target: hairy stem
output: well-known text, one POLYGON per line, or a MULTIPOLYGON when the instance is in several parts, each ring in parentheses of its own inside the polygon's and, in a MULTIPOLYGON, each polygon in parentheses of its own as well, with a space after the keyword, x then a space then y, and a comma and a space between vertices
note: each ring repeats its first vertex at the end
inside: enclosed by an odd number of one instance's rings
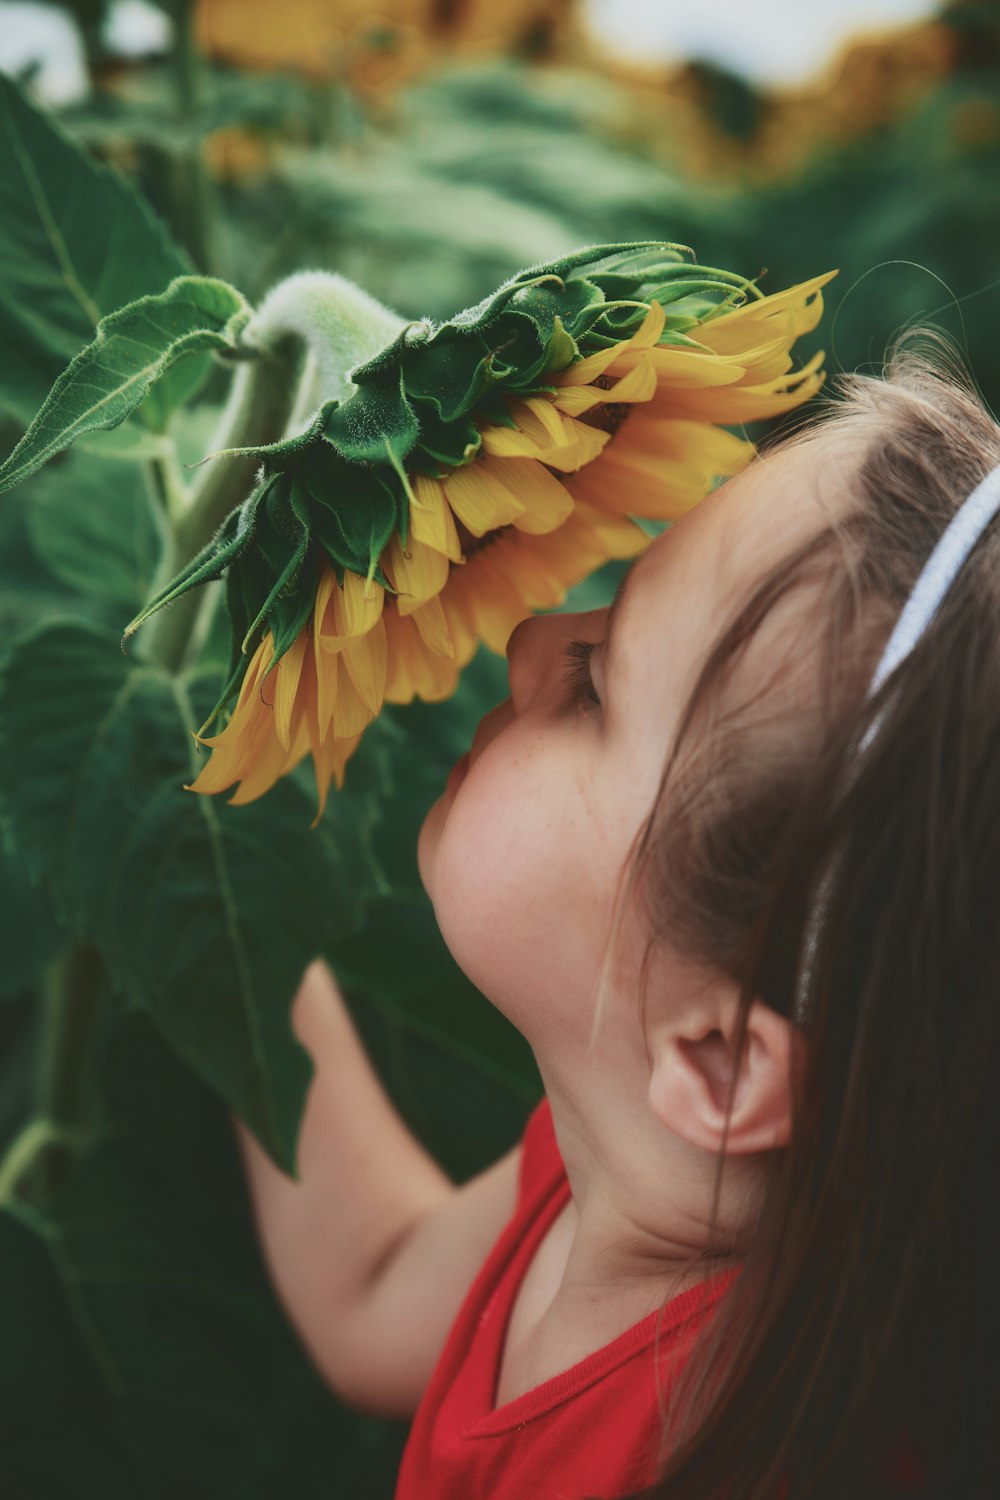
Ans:
MULTIPOLYGON (((212 446, 212 450, 266 444, 282 437, 294 403, 306 354, 305 345, 289 337, 260 352, 258 356, 239 367, 212 446)), ((231 512, 246 499, 254 485, 258 460, 251 457, 221 457, 211 460, 201 471, 203 477, 192 489, 189 502, 175 525, 172 543, 164 557, 161 578, 163 583, 176 575, 213 537, 231 512)), ((185 665, 207 591, 201 587, 185 594, 150 620, 146 644, 148 656, 174 673, 185 665)))
POLYGON ((189 492, 180 472, 176 455, 167 453, 148 459, 146 466, 148 488, 163 520, 169 527, 176 527, 187 510, 189 502, 189 492))

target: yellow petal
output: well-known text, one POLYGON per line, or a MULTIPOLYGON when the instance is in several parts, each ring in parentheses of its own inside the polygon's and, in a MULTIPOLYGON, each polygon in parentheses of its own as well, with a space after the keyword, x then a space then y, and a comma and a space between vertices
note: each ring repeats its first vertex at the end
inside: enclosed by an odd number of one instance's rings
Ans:
POLYGON ((337 635, 348 637, 362 636, 372 629, 380 618, 384 601, 384 589, 372 579, 370 581, 349 569, 344 569, 344 587, 335 591, 333 599, 337 635))
POLYGON ((461 556, 461 545, 441 482, 427 476, 415 475, 410 478, 412 497, 409 514, 411 536, 457 563, 461 556))
POLYGON ((397 704, 409 702, 413 695, 409 661, 413 637, 419 637, 411 616, 402 617, 391 607, 384 612, 387 640, 387 672, 384 696, 386 701, 397 704))
POLYGON ((231 805, 245 805, 264 795, 280 777, 288 773, 308 752, 308 739, 304 737, 288 748, 284 747, 273 732, 265 740, 252 766, 247 767, 236 792, 228 799, 231 805))
POLYGON ((350 672, 345 668, 342 657, 329 657, 331 665, 336 661, 338 668, 337 701, 334 727, 337 738, 347 738, 359 735, 372 720, 375 714, 360 693, 350 672))
POLYGON ((675 519, 706 497, 715 476, 711 467, 695 459, 653 455, 620 444, 602 459, 599 473, 588 471, 574 487, 575 496, 601 505, 604 510, 653 519, 675 519))
POLYGON ((562 419, 566 424, 568 441, 564 446, 547 449, 541 456, 545 464, 562 472, 573 472, 597 459, 610 440, 610 433, 567 417, 562 419))
POLYGON ((550 531, 563 522, 572 509, 572 500, 564 485, 540 463, 529 459, 501 459, 478 460, 489 463, 491 475, 509 491, 525 508, 522 514, 515 516, 513 523, 519 530, 533 534, 550 531))
POLYGON ((339 652, 349 642, 365 634, 374 627, 381 615, 384 603, 384 589, 373 580, 369 581, 349 569, 344 569, 344 584, 341 588, 335 581, 329 596, 329 603, 322 617, 317 613, 316 646, 320 651, 339 652))
POLYGON ((690 420, 731 425, 761 420, 787 412, 802 404, 820 389, 827 376, 819 368, 825 356, 824 351, 819 351, 804 367, 758 387, 735 387, 714 391, 684 391, 670 404, 673 415, 690 420))
POLYGON ((453 644, 456 666, 462 668, 474 655, 478 644, 467 599, 472 597, 462 578, 468 567, 454 570, 447 590, 441 601, 446 620, 449 636, 453 644))
POLYGON ((607 555, 593 529, 583 524, 575 511, 566 524, 557 531, 537 538, 534 545, 541 563, 564 579, 567 588, 572 587, 608 559, 607 555))
MULTIPOLYGON (((617 436, 617 446, 632 452, 644 453, 652 462, 659 458, 683 461, 701 466, 710 476, 730 476, 751 461, 756 451, 754 444, 722 428, 703 422, 696 422, 661 414, 656 409, 646 408, 630 417, 627 426, 617 436)), ((670 404, 666 402, 661 404, 666 411, 671 411, 670 404)))
MULTIPOLYGON (((373 718, 379 713, 382 705, 387 666, 387 653, 386 634, 383 621, 380 617, 367 633, 348 642, 341 653, 341 660, 354 687, 373 718)), ((344 723, 344 713, 349 712, 342 701, 338 701, 336 723, 338 737, 351 736, 359 731, 344 723)), ((342 691, 343 680, 341 676, 340 687, 342 691)))
POLYGON ((255 651, 243 680, 236 706, 224 728, 213 736, 194 736, 200 744, 210 747, 227 745, 226 755, 238 761, 241 752, 239 747, 252 732, 261 715, 269 712, 261 699, 261 684, 272 655, 272 638, 269 632, 255 651))
POLYGON ((273 672, 277 679, 274 695, 274 716, 275 730, 278 740, 287 751, 291 747, 292 716, 300 681, 303 662, 305 657, 308 633, 303 630, 280 659, 273 672))
POLYGON ((417 616, 394 617, 391 611, 387 615, 390 662, 385 694, 386 700, 395 703, 409 703, 417 694, 426 701, 437 701, 451 695, 457 686, 459 667, 455 660, 430 650, 414 622, 417 616))
POLYGON ((502 565, 500 557, 494 555, 494 548, 477 555, 475 560, 477 565, 476 592, 468 602, 475 632, 492 650, 503 654, 510 635, 516 624, 530 613, 530 607, 513 579, 502 565))
POLYGON ((446 583, 450 564, 446 555, 422 543, 411 533, 408 548, 404 551, 398 533, 394 532, 381 558, 381 566, 398 592, 396 607, 401 614, 409 613, 425 600, 439 593, 446 583))
POLYGON ((317 792, 317 812, 311 826, 315 828, 320 821, 324 812, 331 780, 335 778, 338 789, 342 789, 344 778, 344 768, 347 760, 360 741, 360 735, 344 739, 338 739, 331 735, 324 741, 314 741, 311 745, 317 792))
POLYGON ((652 302, 642 324, 632 337, 587 357, 571 365, 553 380, 555 384, 585 385, 590 383, 607 370, 624 351, 647 349, 657 345, 665 324, 665 312, 658 302, 652 302))
POLYGON ((539 556, 533 539, 528 540, 515 537, 511 539, 512 545, 511 555, 519 586, 527 603, 533 608, 549 608, 564 602, 566 589, 560 576, 546 567, 539 556))
POLYGON ((332 634, 334 629, 332 611, 333 596, 338 587, 335 573, 332 567, 325 560, 321 567, 313 613, 313 621, 316 649, 319 650, 319 640, 321 636, 332 634))
POLYGON ((765 328, 772 320, 783 317, 787 320, 787 336, 789 344, 801 334, 814 329, 823 313, 823 296, 819 289, 828 283, 839 271, 833 270, 761 299, 752 299, 739 308, 710 319, 691 333, 700 343, 722 355, 736 354, 760 336, 760 329, 753 326, 763 324, 765 328), (810 304, 807 299, 815 294, 814 301, 810 304))
POLYGON ((550 401, 543 402, 544 418, 531 402, 519 401, 512 406, 512 413, 518 425, 514 430, 497 425, 482 428, 482 448, 484 453, 501 458, 535 458, 563 471, 574 470, 591 461, 601 452, 608 439, 607 434, 563 416, 550 401))
POLYGON ((745 373, 738 385, 756 385, 773 379, 788 372, 793 367, 793 357, 790 351, 788 338, 778 337, 766 341, 744 352, 739 362, 745 365, 745 373))
POLYGON ((233 720, 215 740, 208 760, 192 783, 186 788, 201 793, 216 793, 225 789, 249 773, 267 744, 273 737, 273 716, 270 708, 255 699, 253 718, 234 725, 233 720))
MULTIPOLYGON (((644 358, 653 365, 659 383, 665 383, 672 388, 681 389, 724 386, 734 384, 745 377, 746 369, 742 362, 734 359, 726 360, 714 354, 703 354, 688 348, 661 346, 645 354, 644 358)), ((627 354, 615 363, 614 371, 616 375, 630 369, 639 357, 627 354)))
POLYGON ((423 658, 423 672, 418 690, 420 697, 425 701, 432 702, 445 700, 454 693, 458 684, 459 669, 457 663, 443 656, 426 653, 423 658))
POLYGON ((455 652, 448 629, 447 621, 439 599, 434 597, 423 604, 413 612, 412 617, 424 646, 432 653, 454 659, 455 652))
POLYGON ((226 789, 239 779, 241 749, 234 741, 224 745, 221 741, 214 746, 205 762, 192 782, 184 785, 184 789, 205 794, 214 794, 226 789))
POLYGON ((338 588, 332 568, 328 573, 333 586, 326 587, 327 580, 321 580, 314 616, 313 661, 313 672, 316 694, 318 731, 321 737, 326 737, 336 706, 338 683, 338 671, 336 657, 324 648, 329 637, 324 632, 328 625, 332 627, 333 597, 338 588))
POLYGON ((562 419, 552 399, 539 397, 530 397, 515 403, 512 413, 519 426, 528 422, 529 415, 537 424, 541 432, 547 440, 545 446, 554 447, 564 446, 567 440, 562 419))
POLYGON ((245 672, 236 703, 225 728, 216 735, 208 736, 196 736, 200 744, 211 746, 219 742, 235 720, 248 722, 255 716, 254 703, 258 696, 257 690, 260 681, 270 664, 273 653, 273 637, 267 631, 253 654, 245 672))
POLYGON ((628 402, 645 402, 652 398, 657 388, 657 377, 654 364, 646 352, 624 376, 607 389, 591 386, 564 385, 555 398, 556 407, 565 414, 577 417, 599 405, 628 402))
POLYGON ((493 476, 489 460, 480 456, 470 464, 451 471, 444 482, 445 495, 451 508, 469 531, 477 537, 512 521, 524 512, 526 507, 511 493, 501 481, 493 476))
POLYGON ((589 532, 608 557, 621 559, 631 557, 644 550, 652 540, 642 528, 626 517, 611 514, 581 497, 576 504, 575 518, 585 535, 589 532))

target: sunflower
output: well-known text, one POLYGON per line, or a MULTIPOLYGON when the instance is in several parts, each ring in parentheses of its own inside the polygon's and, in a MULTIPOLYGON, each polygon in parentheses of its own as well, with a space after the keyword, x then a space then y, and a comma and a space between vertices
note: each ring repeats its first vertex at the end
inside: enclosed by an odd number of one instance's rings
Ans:
POLYGON ((190 789, 215 794, 238 784, 231 802, 250 803, 311 754, 321 817, 331 781, 342 788, 346 763, 383 704, 448 698, 480 641, 502 654, 514 627, 534 610, 562 604, 568 590, 609 559, 631 558, 648 544, 648 535, 632 517, 671 522, 748 463, 756 448, 722 427, 775 416, 807 401, 823 384, 822 351, 793 372, 791 345, 818 324, 831 271, 778 293, 667 327, 666 297, 640 303, 641 320, 628 337, 585 340, 568 340, 558 319, 548 342, 549 368, 533 375, 527 392, 494 391, 464 428, 460 456, 411 469, 389 451, 407 502, 406 524, 394 526, 367 570, 342 566, 320 551, 309 616, 277 649, 274 631, 266 629, 249 660, 230 719, 220 733, 197 738, 213 752, 190 789), (552 369, 553 345, 566 357, 552 369))

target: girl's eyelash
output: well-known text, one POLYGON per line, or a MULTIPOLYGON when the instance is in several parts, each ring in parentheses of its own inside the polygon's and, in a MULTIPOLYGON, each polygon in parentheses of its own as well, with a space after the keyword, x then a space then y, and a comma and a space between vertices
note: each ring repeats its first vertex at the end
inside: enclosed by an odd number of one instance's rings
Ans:
POLYGON ((594 689, 589 664, 596 642, 572 640, 566 643, 563 653, 564 659, 568 664, 563 675, 563 683, 570 688, 570 701, 582 708, 600 706, 600 700, 594 689))

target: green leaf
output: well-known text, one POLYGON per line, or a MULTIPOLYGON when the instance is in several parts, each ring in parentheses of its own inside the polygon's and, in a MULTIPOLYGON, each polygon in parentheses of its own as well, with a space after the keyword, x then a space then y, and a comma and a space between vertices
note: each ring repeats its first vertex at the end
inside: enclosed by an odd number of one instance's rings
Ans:
POLYGON ((173 244, 147 204, 116 169, 99 165, 48 115, 32 106, 14 82, 0 73, 0 149, 4 163, 0 181, 0 404, 26 428, 57 377, 106 315, 148 293, 159 292, 175 278, 194 269, 181 250, 173 244))
POLYGON ((76 1490, 80 1472, 87 1473, 87 1493, 111 1497, 144 1494, 140 1464, 131 1444, 123 1439, 116 1393, 95 1376, 97 1367, 85 1341, 87 1322, 80 1299, 70 1286, 72 1260, 64 1256, 60 1235, 50 1220, 12 1203, 0 1207, 0 1274, 8 1291, 3 1305, 4 1347, 0 1370, 0 1400, 5 1416, 5 1484, 13 1494, 48 1497, 76 1490), (52 1442, 52 1412, 60 1412, 60 1442, 52 1442))
POLYGON ((0 470, 0 490, 11 488, 85 433, 119 426, 141 402, 153 384, 182 356, 209 348, 232 347, 251 312, 243 296, 227 283, 213 278, 189 276, 176 278, 163 293, 140 298, 100 321, 95 340, 77 355, 56 382, 29 429, 0 470))
POLYGON ((161 432, 150 431, 138 422, 126 421, 117 428, 84 435, 77 439, 76 446, 78 451, 92 453, 99 458, 136 462, 176 456, 176 445, 174 439, 161 432))
POLYGON ((0 999, 16 997, 36 983, 44 964, 56 954, 63 940, 46 893, 30 879, 22 860, 14 852, 5 852, 0 846, 0 999))
POLYGON ((357 807, 350 797, 336 799, 322 825, 306 837, 313 799, 288 777, 264 799, 240 809, 182 789, 199 767, 189 735, 198 718, 180 683, 157 669, 128 661, 109 631, 54 622, 16 643, 0 670, 0 790, 14 841, 31 871, 49 882, 65 920, 100 949, 117 987, 148 1011, 176 1051, 244 1117, 276 1160, 290 1168, 310 1066, 290 1029, 288 1008, 305 965, 336 932, 350 927, 365 884, 365 858, 356 833, 357 807))
POLYGON ((79 611, 84 614, 104 616, 104 610, 94 608, 89 600, 81 609, 79 600, 43 566, 29 535, 23 507, 0 506, 0 636, 5 648, 14 637, 36 625, 39 620, 53 614, 79 611))
POLYGON ((24 519, 35 552, 52 575, 82 596, 91 596, 118 611, 134 612, 148 596, 165 540, 162 523, 151 501, 139 468, 76 451, 46 473, 38 476, 25 496, 24 519))
POLYGON ((120 1017, 107 1041, 99 1083, 105 1129, 70 1163, 58 1194, 37 1207, 14 1202, 0 1209, 0 1276, 6 1289, 0 1369, 0 1408, 4 1413, 4 1493, 13 1500, 52 1500, 61 1495, 106 1500, 267 1500, 320 1487, 335 1472, 335 1494, 389 1499, 405 1434, 405 1424, 361 1417, 335 1401, 310 1362, 268 1282, 250 1216, 248 1195, 230 1121, 217 1098, 177 1060, 144 1013, 132 1009, 120 1017))

